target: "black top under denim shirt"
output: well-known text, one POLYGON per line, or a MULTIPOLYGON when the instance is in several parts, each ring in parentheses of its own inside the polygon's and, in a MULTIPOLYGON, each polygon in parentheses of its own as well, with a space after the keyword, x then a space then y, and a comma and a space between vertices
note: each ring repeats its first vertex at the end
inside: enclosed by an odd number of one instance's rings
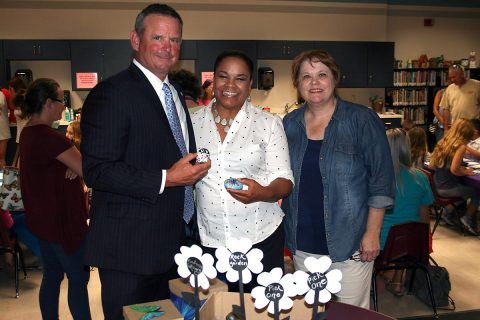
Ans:
MULTIPOLYGON (((324 194, 323 199, 323 216, 325 220, 325 231, 330 258, 335 262, 348 260, 358 248, 365 232, 370 208, 390 209, 393 205, 395 194, 395 179, 388 141, 386 137, 384 124, 374 111, 364 106, 342 100, 337 96, 337 103, 331 119, 325 130, 321 149, 317 164, 321 174, 324 194)), ((297 248, 297 235, 304 232, 301 228, 297 228, 301 179, 301 169, 308 142, 305 120, 305 112, 307 105, 301 107, 287 114, 283 119, 285 132, 287 136, 292 169, 295 180, 294 190, 282 202, 282 208, 285 213, 284 221, 286 234, 286 243, 289 250, 294 254, 297 248)))
POLYGON ((322 179, 318 163, 318 161, 323 140, 310 140, 309 138, 301 169, 298 217, 298 226, 302 231, 301 236, 297 235, 297 248, 302 251, 316 254, 329 255, 326 238, 324 212, 323 206, 324 206, 323 198, 324 196, 322 179))

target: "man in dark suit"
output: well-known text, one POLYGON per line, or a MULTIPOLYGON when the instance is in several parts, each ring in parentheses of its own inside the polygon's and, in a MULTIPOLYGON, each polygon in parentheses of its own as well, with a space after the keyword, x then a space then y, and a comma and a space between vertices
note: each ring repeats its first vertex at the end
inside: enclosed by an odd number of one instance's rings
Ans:
POLYGON ((183 96, 168 80, 168 73, 179 57, 183 21, 174 9, 166 5, 153 4, 148 6, 138 15, 130 38, 134 54, 134 60, 128 69, 100 83, 91 91, 84 104, 81 123, 83 138, 81 146, 84 177, 87 185, 93 188, 90 227, 87 239, 86 264, 99 267, 99 274, 102 285, 102 302, 105 319, 123 319, 121 306, 169 298, 168 280, 176 276, 174 258, 184 240, 184 220, 188 221, 193 213, 193 200, 192 185, 207 174, 211 162, 193 165, 196 149, 192 127, 183 96))

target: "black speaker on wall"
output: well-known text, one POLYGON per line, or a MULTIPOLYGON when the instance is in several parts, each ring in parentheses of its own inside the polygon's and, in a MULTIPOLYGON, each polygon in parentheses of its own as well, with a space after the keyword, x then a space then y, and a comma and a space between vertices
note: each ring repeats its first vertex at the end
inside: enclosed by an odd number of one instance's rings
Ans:
POLYGON ((274 70, 269 67, 260 67, 258 70, 258 89, 263 90, 269 90, 273 88, 274 86, 274 70))

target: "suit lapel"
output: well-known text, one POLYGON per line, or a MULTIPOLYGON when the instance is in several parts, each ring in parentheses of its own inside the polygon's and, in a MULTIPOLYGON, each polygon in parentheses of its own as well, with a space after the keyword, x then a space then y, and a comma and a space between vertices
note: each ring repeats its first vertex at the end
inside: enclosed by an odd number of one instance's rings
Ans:
POLYGON ((150 82, 140 69, 136 65, 132 63, 129 68, 131 72, 134 79, 136 79, 140 90, 145 98, 147 98, 149 102, 149 105, 153 107, 160 112, 164 121, 168 124, 168 120, 163 107, 159 98, 155 90, 150 82))
MULTIPOLYGON (((150 82, 147 78, 143 73, 135 64, 131 63, 129 69, 131 73, 133 78, 136 79, 141 91, 146 99, 148 99, 149 103, 148 105, 153 107, 160 117, 161 123, 168 128, 172 140, 174 140, 173 134, 171 130, 169 122, 163 106, 155 90, 150 82)), ((179 87, 174 84, 172 84, 177 92, 181 102, 183 108, 186 115, 187 123, 187 127, 189 135, 189 153, 196 152, 196 146, 194 136, 193 128, 188 110, 183 94, 180 90, 179 87)))

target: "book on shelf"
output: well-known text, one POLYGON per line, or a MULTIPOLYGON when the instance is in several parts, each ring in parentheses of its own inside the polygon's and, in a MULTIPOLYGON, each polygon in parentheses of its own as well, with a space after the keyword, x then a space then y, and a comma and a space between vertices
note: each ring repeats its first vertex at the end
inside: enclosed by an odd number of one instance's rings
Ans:
POLYGON ((425 122, 426 118, 426 107, 406 107, 404 108, 398 109, 397 112, 403 115, 403 119, 406 120, 406 119, 411 120, 414 124, 419 125, 423 125, 427 122, 425 122))
POLYGON ((394 71, 394 80, 393 82, 395 87, 410 86, 436 86, 438 77, 442 86, 446 84, 448 79, 448 71, 445 69, 400 69, 394 71))
POLYGON ((392 89, 390 93, 392 98, 392 105, 396 107, 401 106, 424 106, 428 104, 427 98, 428 94, 427 88, 395 88, 397 89, 392 89))

